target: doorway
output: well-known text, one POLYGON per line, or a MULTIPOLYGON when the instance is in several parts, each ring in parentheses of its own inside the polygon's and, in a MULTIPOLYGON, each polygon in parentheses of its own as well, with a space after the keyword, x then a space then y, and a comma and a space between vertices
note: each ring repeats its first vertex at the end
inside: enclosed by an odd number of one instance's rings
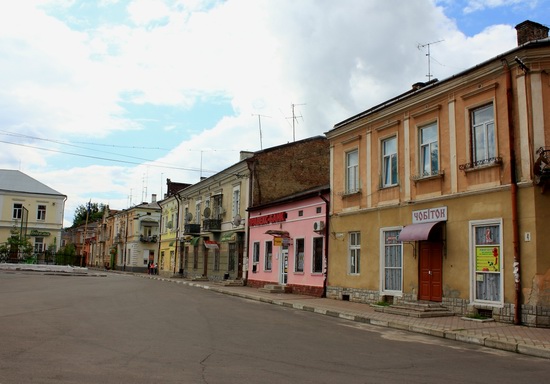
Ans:
POLYGON ((279 282, 282 286, 287 284, 288 270, 288 248, 281 248, 281 252, 280 273, 280 277, 279 282))
POLYGON ((419 300, 438 302, 442 302, 442 270, 443 248, 442 242, 420 241, 419 244, 419 300))

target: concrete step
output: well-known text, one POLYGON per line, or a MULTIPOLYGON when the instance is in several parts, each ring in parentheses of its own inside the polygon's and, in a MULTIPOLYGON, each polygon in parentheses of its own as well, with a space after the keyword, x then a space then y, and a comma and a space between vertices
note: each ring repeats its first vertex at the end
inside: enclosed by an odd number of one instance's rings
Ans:
POLYGON ((375 311, 391 314, 420 318, 455 316, 455 314, 439 303, 429 302, 407 302, 388 306, 375 306, 375 311))
POLYGON ((224 280, 222 283, 223 286, 243 286, 244 284, 243 280, 224 280))
POLYGON ((269 293, 292 293, 292 288, 277 284, 269 284, 262 287, 264 288, 259 288, 259 291, 269 293))

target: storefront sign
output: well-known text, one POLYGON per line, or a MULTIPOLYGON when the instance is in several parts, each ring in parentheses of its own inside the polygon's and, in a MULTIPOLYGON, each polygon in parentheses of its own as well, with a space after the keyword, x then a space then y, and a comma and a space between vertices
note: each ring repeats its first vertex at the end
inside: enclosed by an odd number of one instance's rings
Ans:
POLYGON ((46 231, 32 230, 31 229, 30 236, 42 236, 40 237, 50 236, 51 233, 46 231))
POLYGON ((414 224, 421 223, 434 222, 447 221, 447 207, 446 206, 442 207, 432 208, 422 210, 412 211, 412 223, 414 224))
POLYGON ((286 221, 287 216, 287 212, 282 212, 278 213, 255 217, 249 219, 249 226, 257 226, 271 224, 286 221))

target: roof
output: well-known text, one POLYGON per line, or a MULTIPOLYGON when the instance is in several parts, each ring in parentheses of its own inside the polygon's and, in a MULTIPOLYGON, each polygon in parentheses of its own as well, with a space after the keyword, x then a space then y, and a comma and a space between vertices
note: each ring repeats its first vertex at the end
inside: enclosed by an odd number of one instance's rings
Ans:
POLYGON ((66 196, 31 177, 17 170, 12 170, 0 169, 0 190, 13 192, 38 194, 45 195, 53 195, 65 197, 66 196))

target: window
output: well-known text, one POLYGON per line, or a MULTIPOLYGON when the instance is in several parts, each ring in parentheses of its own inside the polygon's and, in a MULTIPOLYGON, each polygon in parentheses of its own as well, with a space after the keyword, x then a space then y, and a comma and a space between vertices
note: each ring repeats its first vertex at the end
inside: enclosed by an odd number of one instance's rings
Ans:
POLYGON ((502 264, 501 221, 483 221, 481 222, 471 222, 471 229, 473 242, 473 246, 471 259, 474 265, 473 285, 473 297, 475 301, 490 302, 495 302, 500 303, 502 300, 502 285, 501 266, 502 264))
POLYGON ((398 241, 398 237, 400 230, 382 230, 382 238, 383 246, 381 247, 383 252, 382 259, 383 271, 382 284, 382 291, 387 291, 402 292, 402 244, 398 241))
POLYGON ((37 220, 44 221, 46 218, 46 205, 38 205, 37 216, 37 220))
POLYGON ((382 141, 382 151, 383 157, 382 161, 383 167, 383 179, 382 186, 387 187, 397 185, 398 178, 397 169, 398 164, 397 157, 397 137, 393 137, 382 141))
POLYGON ((38 254, 43 252, 45 250, 44 245, 44 241, 43 237, 36 237, 34 243, 34 253, 38 254))
POLYGON ((22 204, 18 203, 15 203, 13 206, 13 219, 21 219, 22 217, 22 211, 23 207, 22 204))
POLYGON ((303 272, 304 270, 304 250, 305 244, 304 239, 296 239, 295 246, 295 272, 303 272))
POLYGON ((220 194, 212 196, 213 203, 213 207, 212 211, 214 220, 215 219, 221 219, 222 213, 223 213, 222 202, 222 196, 223 195, 220 194))
POLYGON ((358 158, 358 150, 354 150, 346 153, 346 193, 356 193, 359 189, 359 181, 358 158))
POLYGON ((321 273, 323 272, 322 267, 323 269, 323 237, 316 237, 314 238, 313 239, 313 244, 312 267, 312 272, 315 273, 321 273))
POLYGON ((353 232, 349 234, 349 274, 360 274, 360 249, 361 251, 360 232, 353 232))
POLYGON ((239 187, 235 187, 233 190, 232 205, 232 216, 234 217, 240 214, 240 191, 239 187))
POLYGON ((218 248, 216 249, 214 249, 214 271, 219 271, 220 269, 220 249, 218 248))
POLYGON ((471 116, 472 156, 474 165, 480 164, 496 157, 496 146, 495 129, 493 104, 489 104, 475 109, 471 111, 471 116))
POLYGON ((229 262, 228 271, 233 272, 235 271, 236 257, 237 250, 236 245, 236 243, 229 243, 229 262))
POLYGON ((201 201, 197 201, 195 207, 195 222, 196 224, 200 224, 201 216, 201 201))
POLYGON ((437 123, 433 123, 421 128, 419 132, 420 150, 420 177, 427 177, 438 174, 439 170, 438 161, 438 140, 437 123))
POLYGON ((272 269, 272 260, 273 246, 273 242, 271 241, 266 241, 265 244, 265 257, 264 270, 269 271, 273 270, 272 269))
POLYGON ((255 264, 259 263, 260 251, 260 243, 258 242, 254 242, 253 245, 253 263, 255 264))

